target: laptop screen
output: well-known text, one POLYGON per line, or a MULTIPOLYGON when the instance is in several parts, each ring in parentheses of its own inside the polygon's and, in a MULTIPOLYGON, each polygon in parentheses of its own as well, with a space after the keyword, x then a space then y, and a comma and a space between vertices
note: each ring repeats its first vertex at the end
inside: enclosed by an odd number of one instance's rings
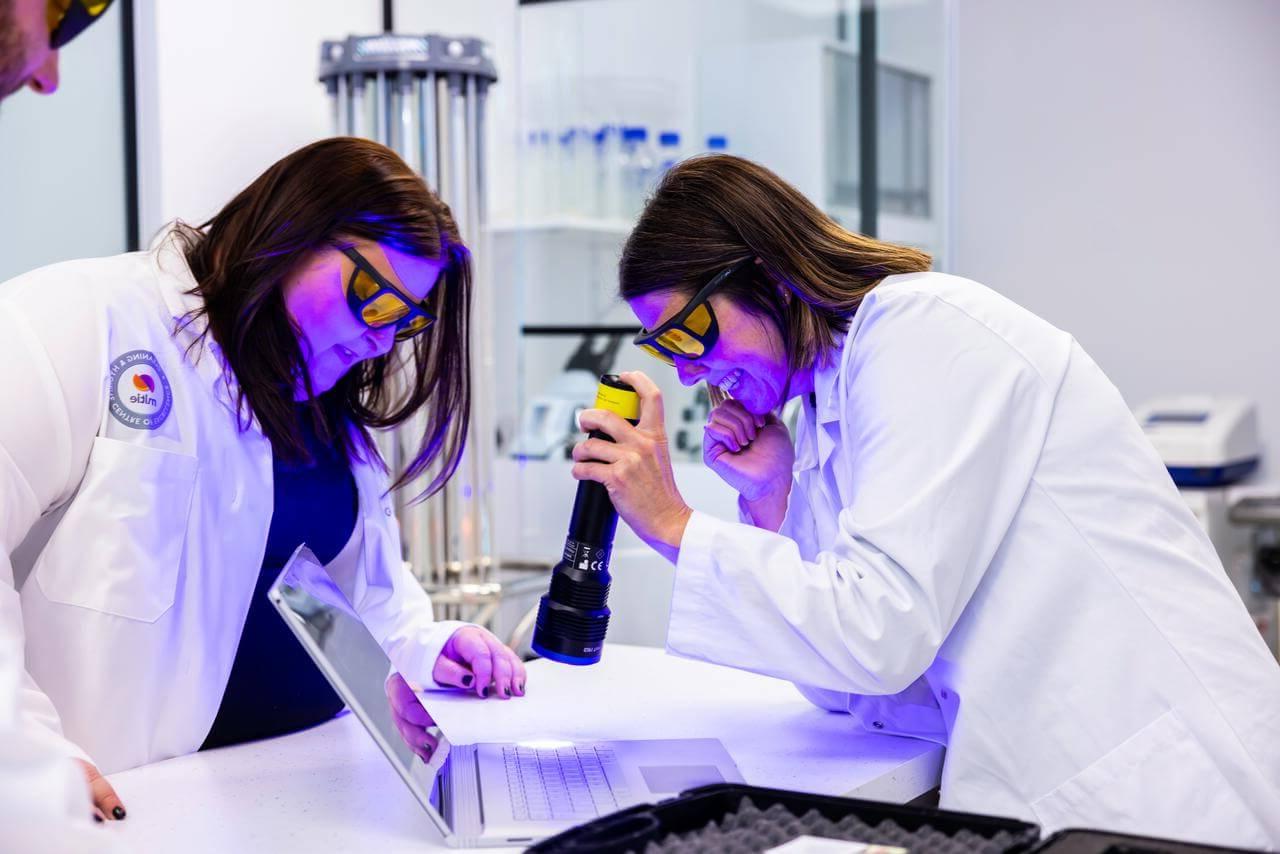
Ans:
POLYGON ((441 744, 427 764, 403 740, 395 724, 384 686, 392 667, 389 658, 352 609, 345 595, 308 548, 301 546, 290 559, 269 592, 269 598, 337 692, 356 715, 445 836, 452 833, 441 809, 442 785, 446 778, 449 744, 438 730, 432 730, 441 744))

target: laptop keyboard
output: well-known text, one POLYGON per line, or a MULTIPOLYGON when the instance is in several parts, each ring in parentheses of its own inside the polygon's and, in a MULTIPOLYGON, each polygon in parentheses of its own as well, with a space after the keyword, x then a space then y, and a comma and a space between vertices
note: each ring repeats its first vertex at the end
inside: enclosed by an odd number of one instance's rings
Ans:
POLYGON ((613 751, 604 748, 572 747, 557 749, 537 749, 514 746, 503 746, 503 757, 514 817, 518 820, 540 821, 566 819, 586 819, 617 811, 620 799, 628 794, 613 787, 623 780, 613 751))

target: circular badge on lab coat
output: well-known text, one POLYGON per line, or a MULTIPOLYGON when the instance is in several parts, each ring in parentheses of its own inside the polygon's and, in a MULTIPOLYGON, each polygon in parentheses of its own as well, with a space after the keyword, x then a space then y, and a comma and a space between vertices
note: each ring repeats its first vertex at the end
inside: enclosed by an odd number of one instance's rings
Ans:
POLYGON ((113 359, 110 366, 110 412, 119 422, 136 429, 155 430, 163 424, 171 411, 172 397, 169 380, 160 367, 154 354, 145 350, 133 350, 113 359))

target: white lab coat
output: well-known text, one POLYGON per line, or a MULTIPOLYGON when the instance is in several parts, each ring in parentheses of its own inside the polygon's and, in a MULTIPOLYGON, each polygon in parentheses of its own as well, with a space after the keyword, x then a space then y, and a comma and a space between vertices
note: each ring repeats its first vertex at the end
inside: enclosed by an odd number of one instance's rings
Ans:
MULTIPOLYGON (((175 332, 177 321, 199 304, 190 270, 168 240, 157 251, 53 265, 0 284, 0 620, 11 633, 25 625, 25 665, 20 711, 24 731, 64 754, 89 759, 105 774, 197 750, 207 734, 223 696, 263 557, 273 505, 271 448, 256 421, 240 430, 234 412, 235 382, 223 371, 215 341, 194 345, 199 324, 175 332), (60 507, 61 518, 47 515, 43 527, 53 527, 18 595, 9 558, 40 518, 60 507)), ((364 539, 349 585, 355 607, 405 678, 431 688, 434 661, 458 623, 434 623, 428 597, 404 566, 385 472, 361 463, 352 468, 359 495, 357 531, 364 539)))
POLYGON ((668 639, 670 652, 793 680, 819 706, 850 713, 856 728, 946 742, 942 789, 943 807, 1024 818, 1045 827, 1091 826, 1249 846, 1280 845, 1280 673, 1203 533, 1115 388, 1073 338, 977 283, 944 274, 890 276, 864 300, 833 363, 817 370, 814 405, 806 405, 798 429, 794 485, 780 534, 694 513, 680 546, 668 639))

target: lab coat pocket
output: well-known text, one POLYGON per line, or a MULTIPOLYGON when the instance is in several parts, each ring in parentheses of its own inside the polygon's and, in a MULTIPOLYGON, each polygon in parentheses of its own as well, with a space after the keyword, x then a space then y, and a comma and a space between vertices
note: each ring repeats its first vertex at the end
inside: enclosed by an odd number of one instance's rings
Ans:
POLYGON ((1174 710, 1170 710, 1050 793, 1031 804, 1046 832, 1069 826, 1089 826, 1136 833, 1208 841, 1233 840, 1232 844, 1267 843, 1267 836, 1253 814, 1232 787, 1200 741, 1188 730, 1174 710))
POLYGON ((49 600, 139 621, 154 622, 173 605, 198 465, 195 457, 99 436, 94 442, 83 482, 41 555, 32 574, 49 600))

